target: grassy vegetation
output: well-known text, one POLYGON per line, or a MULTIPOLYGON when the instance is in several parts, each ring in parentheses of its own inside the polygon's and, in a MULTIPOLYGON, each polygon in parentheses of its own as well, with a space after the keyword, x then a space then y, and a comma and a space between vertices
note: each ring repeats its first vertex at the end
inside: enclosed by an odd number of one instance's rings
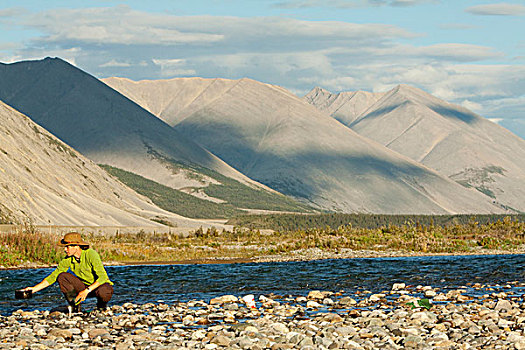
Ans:
POLYGON ((298 212, 311 211, 310 207, 301 204, 288 197, 258 189, 252 188, 233 179, 226 177, 219 173, 210 169, 193 164, 181 162, 163 155, 157 152, 149 145, 145 144, 148 149, 148 154, 160 161, 175 172, 181 171, 181 168, 192 173, 195 179, 202 182, 203 176, 207 176, 221 183, 221 185, 212 185, 204 189, 206 194, 226 201, 239 208, 243 208, 269 210, 298 212))
POLYGON ((474 221, 480 224, 487 224, 503 220, 507 217, 515 221, 525 221, 525 214, 517 215, 424 215, 397 215, 375 214, 350 214, 333 213, 329 214, 312 214, 308 215, 288 214, 254 215, 245 215, 233 218, 228 221, 230 225, 246 227, 253 229, 269 229, 283 231, 306 230, 312 228, 324 228, 328 227, 334 229, 344 225, 350 225, 351 227, 360 228, 375 229, 392 225, 399 226, 409 224, 431 226, 439 226, 464 225, 474 221))
POLYGON ((216 203, 196 197, 180 191, 160 184, 133 173, 107 165, 99 165, 106 171, 137 192, 149 198, 161 208, 191 218, 229 218, 246 213, 238 208, 302 212, 312 210, 308 207, 300 204, 288 197, 262 190, 258 190, 205 168, 200 168, 195 171, 215 179, 222 184, 212 184, 201 189, 208 196, 224 200, 226 203, 216 203))
POLYGON ((217 180, 222 184, 211 184, 203 190, 209 196, 222 199, 230 203, 239 208, 243 208, 278 211, 301 212, 311 212, 312 208, 308 206, 301 204, 289 197, 263 190, 254 189, 237 181, 205 168, 200 168, 200 172, 217 180))
POLYGON ((31 262, 45 264, 51 264, 58 263, 62 257, 62 248, 58 247, 56 237, 38 232, 31 226, 26 226, 16 231, 5 233, 0 233, 0 265, 8 267, 11 266, 17 266, 26 262, 31 262))
MULTIPOLYGON (((213 258, 250 258, 274 254, 289 255, 295 251, 314 248, 333 253, 334 257, 348 249, 389 252, 393 251, 404 254, 439 253, 480 253, 487 251, 521 252, 525 247, 525 222, 506 217, 501 220, 484 224, 474 221, 464 224, 436 225, 428 225, 409 223, 401 225, 388 225, 372 229, 343 225, 337 228, 312 228, 304 230, 264 232, 247 229, 235 228, 231 231, 220 231, 213 229, 195 231, 188 237, 181 237, 175 233, 163 233, 147 234, 142 232, 135 234, 119 234, 111 235, 91 234, 83 237, 101 254, 104 261, 130 262, 167 261, 213 258)), ((55 244, 58 238, 48 236, 43 233, 26 231, 0 235, 0 245, 2 252, 0 263, 5 266, 14 266, 25 260, 46 263, 54 263, 60 255, 55 244)))
POLYGON ((456 174, 451 175, 450 178, 454 180, 463 186, 469 188, 473 187, 479 191, 490 197, 495 199, 496 197, 494 193, 487 185, 492 183, 495 181, 492 176, 495 174, 500 175, 504 175, 505 169, 501 167, 495 166, 488 166, 481 168, 468 168, 461 172, 456 174))
POLYGON ((107 261, 128 262, 146 262, 150 261, 159 262, 179 261, 201 259, 214 259, 249 258, 257 256, 260 251, 249 245, 237 244, 237 238, 244 242, 244 239, 231 232, 212 230, 205 231, 199 230, 189 237, 185 238, 173 233, 164 233, 148 234, 142 233, 117 235, 109 238, 98 235, 93 235, 87 237, 100 254, 103 260, 107 261))
POLYGON ((243 211, 237 209, 228 203, 215 203, 202 199, 193 196, 178 190, 163 185, 127 171, 106 165, 100 165, 103 169, 137 192, 151 199, 158 206, 168 211, 191 218, 226 218, 244 213, 243 211))
POLYGON ((89 237, 107 259, 119 261, 178 260, 210 258, 248 258, 277 253, 285 255, 296 250, 316 248, 335 253, 344 249, 386 251, 399 251, 408 253, 460 253, 481 252, 486 249, 508 251, 525 247, 525 222, 506 218, 485 224, 472 221, 466 224, 458 224, 441 226, 416 224, 390 225, 374 229, 358 228, 346 225, 333 229, 329 228, 288 231, 276 231, 269 233, 263 233, 257 230, 235 228, 231 231, 198 230, 187 238, 181 238, 175 234, 127 235, 114 236, 110 238, 95 236, 89 237))

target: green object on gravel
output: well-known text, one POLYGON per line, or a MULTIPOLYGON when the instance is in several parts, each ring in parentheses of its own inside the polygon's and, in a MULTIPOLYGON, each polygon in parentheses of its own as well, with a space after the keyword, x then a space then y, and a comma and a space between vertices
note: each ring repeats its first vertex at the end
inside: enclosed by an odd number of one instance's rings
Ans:
POLYGON ((422 307, 428 310, 432 307, 432 305, 429 300, 429 299, 424 298, 426 299, 420 299, 415 302, 406 303, 408 304, 406 305, 412 306, 412 309, 419 307, 422 307), (417 307, 416 305, 417 302, 417 307))

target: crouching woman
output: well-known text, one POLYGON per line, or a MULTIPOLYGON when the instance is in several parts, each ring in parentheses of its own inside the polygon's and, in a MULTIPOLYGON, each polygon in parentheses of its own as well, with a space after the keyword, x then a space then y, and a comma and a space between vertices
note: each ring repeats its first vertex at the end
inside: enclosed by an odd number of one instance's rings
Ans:
POLYGON ((98 253, 89 247, 89 243, 83 241, 80 234, 76 232, 71 232, 66 234, 60 242, 64 249, 67 256, 60 262, 55 270, 41 282, 34 286, 25 288, 25 290, 30 290, 35 293, 51 285, 57 281, 69 305, 73 307, 73 311, 80 312, 80 303, 89 297, 97 297, 97 309, 105 310, 114 292, 113 284, 109 279, 100 257, 98 253))

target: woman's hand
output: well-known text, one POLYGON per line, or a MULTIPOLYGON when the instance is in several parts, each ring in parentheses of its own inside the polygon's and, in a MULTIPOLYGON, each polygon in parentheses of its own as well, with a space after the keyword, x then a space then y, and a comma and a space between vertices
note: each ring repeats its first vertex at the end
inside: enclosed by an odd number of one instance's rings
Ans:
POLYGON ((78 293, 77 297, 75 299, 75 304, 78 304, 86 300, 87 297, 89 293, 89 291, 87 288, 82 291, 78 293))

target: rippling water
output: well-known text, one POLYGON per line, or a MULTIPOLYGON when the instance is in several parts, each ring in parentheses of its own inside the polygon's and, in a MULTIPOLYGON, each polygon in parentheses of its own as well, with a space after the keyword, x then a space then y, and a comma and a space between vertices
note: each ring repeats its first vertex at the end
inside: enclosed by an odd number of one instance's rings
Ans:
MULTIPOLYGON (((445 290, 475 283, 496 285, 512 281, 524 281, 524 269, 525 255, 493 255, 491 256, 452 256, 346 259, 338 259, 302 262, 190 265, 116 266, 107 267, 109 277, 115 284, 115 293, 111 303, 120 304, 126 302, 141 303, 162 301, 166 302, 185 301, 192 299, 201 299, 206 301, 215 296, 226 294, 242 295, 249 294, 305 295, 311 290, 344 291, 350 295, 359 290, 367 290, 377 292, 390 289, 393 283, 403 282, 409 285, 431 285, 445 290)), ((52 271, 51 269, 0 270, 0 314, 6 315, 18 309, 50 309, 64 304, 63 298, 56 284, 34 295, 32 299, 24 301, 14 299, 14 290, 38 283, 52 271)), ((89 298, 84 309, 90 309, 95 303, 89 298)), ((522 294, 521 288, 514 288, 514 292, 522 294)))

